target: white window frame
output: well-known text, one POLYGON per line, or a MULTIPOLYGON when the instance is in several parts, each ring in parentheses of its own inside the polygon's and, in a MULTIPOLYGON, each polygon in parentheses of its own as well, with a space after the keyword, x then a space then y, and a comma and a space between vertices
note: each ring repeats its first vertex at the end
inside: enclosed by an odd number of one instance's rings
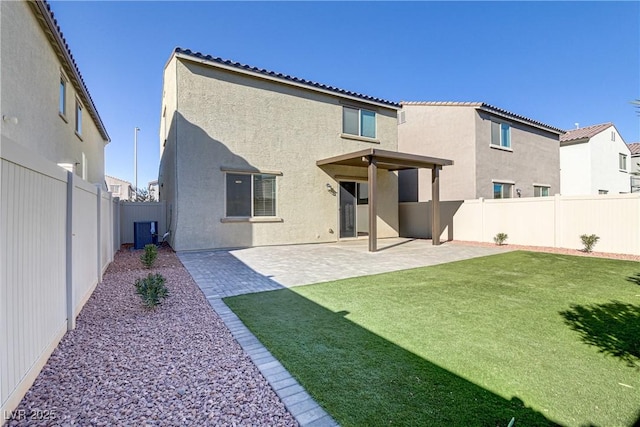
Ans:
POLYGON ((615 141, 616 140, 615 137, 615 131, 612 130, 611 133, 611 141, 615 141))
POLYGON ((540 184, 535 184, 534 182, 533 188, 534 186, 534 191, 533 193, 534 197, 549 197, 550 195, 550 185, 540 184), (541 191, 541 193, 540 195, 536 195, 536 190, 538 187, 541 191), (542 190, 545 189, 546 189, 547 194, 546 195, 542 194, 542 190))
POLYGON ((60 74, 59 101, 59 114, 62 119, 66 122, 67 102, 67 80, 62 73, 60 74))
POLYGON ((378 134, 377 129, 378 120, 377 115, 378 117, 377 111, 368 109, 355 106, 347 105, 343 105, 342 116, 342 135, 359 137, 360 138, 366 138, 371 140, 375 140, 378 134), (345 126, 344 113, 345 109, 356 110, 358 113, 358 134, 350 133, 345 131, 345 126), (362 112, 365 111, 374 114, 374 136, 364 136, 362 128, 362 112))
POLYGON ((492 180, 492 189, 493 199, 505 199, 514 198, 513 194, 515 186, 515 182, 514 181, 506 180, 501 180, 495 179, 497 180, 492 180), (495 195, 495 185, 499 185, 503 186, 501 192, 501 197, 504 193, 504 186, 506 185, 510 186, 510 189, 508 197, 504 197, 496 198, 495 195))
POLYGON ((511 141, 512 139, 511 134, 512 124, 506 121, 495 120, 491 120, 490 137, 490 147, 504 150, 509 151, 513 151, 511 141), (494 144, 493 132, 493 128, 494 124, 498 126, 498 132, 499 144, 494 144), (502 135, 502 126, 508 126, 508 145, 506 145, 502 135))
POLYGON ((619 153, 619 170, 622 171, 627 172, 627 155, 623 153, 619 153))
POLYGON ((274 173, 260 172, 251 172, 233 171, 224 171, 225 176, 224 195, 224 218, 237 219, 250 219, 257 218, 259 219, 264 218, 266 219, 278 217, 278 174, 274 173), (227 181, 230 175, 245 175, 251 177, 250 188, 251 216, 229 216, 227 202, 228 204, 227 181), (274 214, 266 216, 255 216, 254 195, 254 175, 267 175, 275 177, 275 187, 274 214))
POLYGON ((82 103, 77 99, 76 98, 75 115, 75 132, 78 137, 82 137, 83 108, 84 110, 82 103))

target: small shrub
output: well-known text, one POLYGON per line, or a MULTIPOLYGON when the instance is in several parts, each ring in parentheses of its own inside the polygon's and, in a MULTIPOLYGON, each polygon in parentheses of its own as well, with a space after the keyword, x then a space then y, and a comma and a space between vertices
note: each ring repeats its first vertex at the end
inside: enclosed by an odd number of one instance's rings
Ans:
POLYGON ((579 237, 580 238, 584 246, 584 251, 587 252, 592 252, 593 248, 598 241, 599 241, 599 237, 597 235, 593 234, 590 235, 584 234, 579 237))
POLYGON ((153 244, 147 244, 144 248, 144 253, 140 257, 141 262, 146 268, 151 269, 156 261, 158 255, 158 251, 157 247, 153 244))
POLYGON ((506 240, 507 240, 508 236, 506 233, 498 233, 493 239, 496 244, 499 245, 503 245, 506 240))
POLYGON ((167 297, 169 292, 165 284, 166 280, 161 274, 153 274, 149 273, 147 277, 137 279, 135 283, 136 292, 142 299, 145 306, 149 308, 152 308, 160 304, 163 299, 167 297))

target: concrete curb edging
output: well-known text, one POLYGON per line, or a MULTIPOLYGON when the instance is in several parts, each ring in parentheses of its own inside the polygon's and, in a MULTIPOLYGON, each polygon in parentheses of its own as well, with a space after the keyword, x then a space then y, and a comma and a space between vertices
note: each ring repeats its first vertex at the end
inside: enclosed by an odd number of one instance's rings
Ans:
POLYGON ((303 427, 333 427, 339 425, 308 393, 274 356, 269 352, 232 311, 220 298, 207 298, 214 311, 219 315, 234 337, 256 366, 296 420, 303 427))

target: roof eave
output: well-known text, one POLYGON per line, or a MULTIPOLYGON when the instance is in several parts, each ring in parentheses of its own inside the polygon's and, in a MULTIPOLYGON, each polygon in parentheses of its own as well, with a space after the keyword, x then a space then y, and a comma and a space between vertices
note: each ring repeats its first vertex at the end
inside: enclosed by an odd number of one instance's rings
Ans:
POLYGON ((42 0, 28 0, 40 23, 51 42, 57 55, 70 78, 74 86, 83 102, 88 108, 89 113, 97 127, 106 145, 111 141, 109 136, 83 80, 75 63, 69 52, 68 48, 60 33, 59 28, 52 18, 51 14, 46 2, 42 0))
POLYGON ((265 80, 273 81, 278 83, 328 95, 344 99, 348 99, 356 102, 363 103, 393 110, 400 110, 402 106, 379 102, 322 88, 277 77, 250 70, 241 69, 232 65, 228 65, 180 52, 174 51, 173 55, 178 58, 184 59, 192 62, 199 63, 236 73, 242 74, 265 80))
POLYGON ((512 113, 505 112, 498 109, 490 105, 484 103, 474 108, 509 120, 514 121, 543 130, 547 132, 553 133, 558 135, 562 135, 566 133, 564 130, 547 125, 540 122, 533 121, 523 116, 519 116, 512 113))

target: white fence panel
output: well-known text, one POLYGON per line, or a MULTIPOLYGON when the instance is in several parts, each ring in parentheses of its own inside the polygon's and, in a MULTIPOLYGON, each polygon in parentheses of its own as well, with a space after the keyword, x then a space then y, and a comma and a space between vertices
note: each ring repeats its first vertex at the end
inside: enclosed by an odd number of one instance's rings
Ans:
POLYGON ((67 172, 58 167, 41 161, 3 138, 1 168, 0 249, 0 393, 2 410, 16 406, 37 375, 66 330, 66 186, 67 172))
POLYGON ((594 249, 598 251, 617 253, 640 254, 640 196, 635 194, 627 195, 600 195, 596 197, 561 197, 559 203, 559 214, 562 224, 559 230, 559 246, 569 248, 583 248, 579 235, 584 234, 596 234, 600 239, 594 249))
POLYGON ((158 230, 159 240, 167 230, 166 217, 166 206, 165 202, 120 202, 120 203, 120 216, 121 244, 127 244, 134 243, 134 222, 158 221, 158 230))
POLYGON ((97 285, 99 278, 97 270, 98 249, 97 213, 97 189, 92 185, 79 179, 74 179, 73 210, 73 228, 72 232, 73 240, 72 248, 73 258, 73 296, 74 316, 77 316, 86 301, 97 285))
MULTIPOLYGON (((636 194, 618 195, 564 196, 494 200, 470 200, 454 202, 442 202, 441 219, 442 226, 441 239, 446 240, 493 242, 493 237, 499 233, 506 233, 508 237, 507 243, 523 245, 579 249, 583 247, 579 237, 583 234, 596 234, 601 238, 595 247, 596 251, 626 254, 640 254, 640 195, 636 194)), ((403 203, 399 204, 400 235, 406 237, 431 238, 431 202, 403 203)))
POLYGON ((508 243, 524 245, 553 247, 555 243, 554 233, 555 227, 554 198, 546 197, 544 198, 528 198, 497 200, 484 200, 484 216, 483 241, 493 242, 494 236, 499 233, 508 233, 508 243))
POLYGON ((111 193, 105 192, 101 194, 100 202, 101 216, 100 214, 101 221, 99 225, 100 227, 100 249, 101 247, 100 256, 101 256, 100 263, 100 278, 112 260, 113 262, 113 234, 112 230, 113 224, 113 212, 111 198, 111 193))

